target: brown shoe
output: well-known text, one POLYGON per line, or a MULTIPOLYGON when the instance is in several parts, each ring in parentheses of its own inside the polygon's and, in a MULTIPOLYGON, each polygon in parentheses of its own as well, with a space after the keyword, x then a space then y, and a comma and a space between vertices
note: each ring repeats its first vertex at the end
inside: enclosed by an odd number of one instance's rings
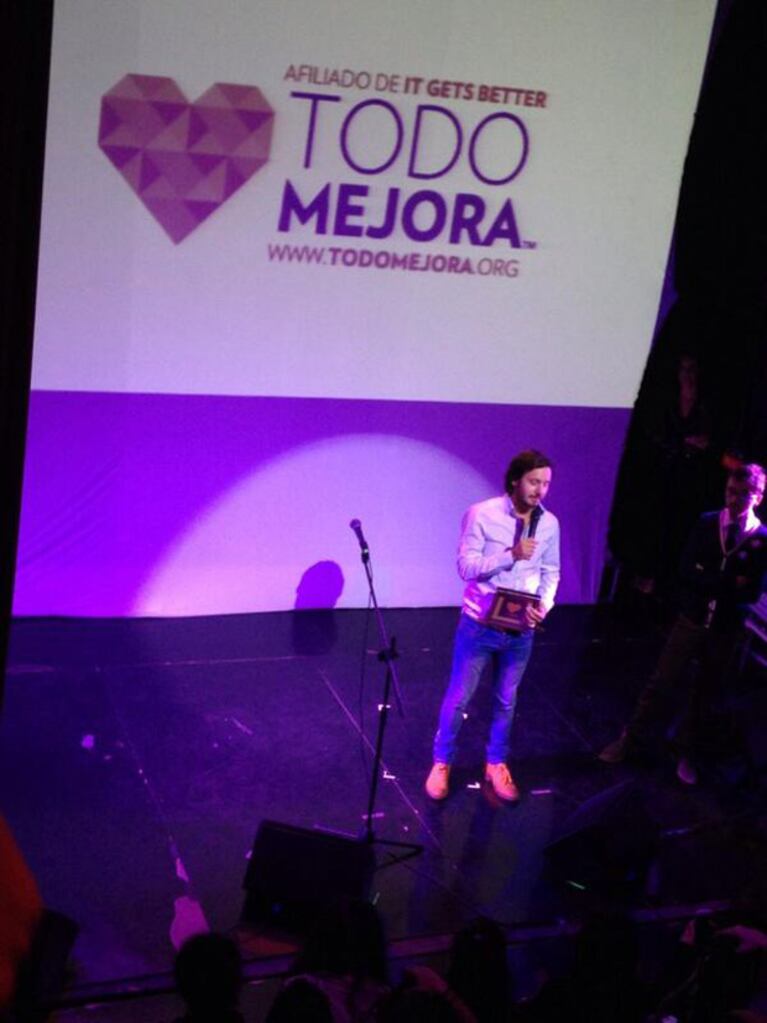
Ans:
POLYGON ((678 761, 676 771, 677 778, 686 786, 694 786, 698 784, 698 772, 696 766, 693 761, 688 758, 683 756, 678 761))
POLYGON ((442 800, 448 795, 449 789, 449 781, 450 765, 442 762, 435 762, 427 778, 425 785, 426 794, 432 799, 437 800, 442 800))
POLYGON ((605 746, 597 756, 600 761, 609 764, 617 764, 622 762, 630 755, 633 750, 632 743, 625 728, 619 737, 605 746))
POLYGON ((490 782, 497 796, 505 801, 514 802, 519 800, 520 796, 519 790, 513 780, 505 763, 501 763, 491 764, 486 764, 485 780, 490 782))

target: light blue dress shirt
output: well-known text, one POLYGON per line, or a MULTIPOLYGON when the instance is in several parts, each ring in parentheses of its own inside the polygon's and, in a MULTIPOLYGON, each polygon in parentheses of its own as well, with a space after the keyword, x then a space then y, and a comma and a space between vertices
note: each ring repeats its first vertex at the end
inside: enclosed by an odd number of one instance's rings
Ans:
POLYGON ((481 620, 488 611, 496 588, 503 587, 539 595, 542 607, 547 613, 553 605, 560 577, 560 532, 558 518, 544 508, 535 532, 536 550, 530 559, 514 561, 509 550, 517 541, 527 535, 528 528, 516 514, 510 496, 502 495, 472 505, 463 518, 457 561, 458 573, 466 583, 463 598, 463 611, 473 619, 481 620))

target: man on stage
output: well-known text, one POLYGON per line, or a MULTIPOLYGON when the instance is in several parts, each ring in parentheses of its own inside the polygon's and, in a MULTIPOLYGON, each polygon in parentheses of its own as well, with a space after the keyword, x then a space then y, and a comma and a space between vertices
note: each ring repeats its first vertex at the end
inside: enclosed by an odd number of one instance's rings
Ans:
POLYGON ((506 764, 518 689, 531 653, 534 629, 551 609, 560 577, 559 522, 542 504, 550 485, 552 474, 551 460, 537 450, 525 450, 512 459, 505 478, 506 494, 472 505, 463 518, 457 561, 458 573, 465 582, 462 611, 455 639, 452 672, 442 704, 433 750, 434 763, 425 785, 428 796, 438 801, 448 795, 450 769, 464 715, 486 664, 493 662, 494 709, 486 751, 486 777, 501 800, 516 801, 520 795, 506 764), (539 599, 525 606, 522 626, 512 629, 487 621, 499 587, 536 595, 539 599))
POLYGON ((755 514, 765 491, 765 471, 760 465, 748 464, 731 471, 726 484, 724 509, 702 515, 689 536, 680 565, 680 609, 652 676, 640 694, 630 719, 620 736, 601 751, 598 758, 608 764, 619 763, 648 746, 659 726, 668 724, 670 698, 695 657, 699 662, 692 680, 689 703, 676 740, 678 754, 677 777, 686 785, 696 785, 698 778, 696 759, 710 723, 714 698, 729 670, 734 667, 734 657, 747 607, 757 600, 764 586, 767 569, 767 531, 755 514))

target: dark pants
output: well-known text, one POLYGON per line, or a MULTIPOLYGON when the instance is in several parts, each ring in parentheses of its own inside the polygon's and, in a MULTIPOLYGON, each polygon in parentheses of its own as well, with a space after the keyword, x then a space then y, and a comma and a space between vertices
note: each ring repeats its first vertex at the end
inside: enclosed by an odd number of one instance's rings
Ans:
POLYGON ((697 658, 699 663, 692 679, 687 707, 676 740, 677 751, 682 755, 693 755, 700 746, 705 727, 711 717, 714 701, 728 671, 734 663, 734 653, 740 634, 739 627, 722 630, 707 629, 680 615, 674 624, 661 653, 653 675, 639 696, 627 728, 627 734, 632 743, 640 746, 648 744, 654 731, 662 724, 667 724, 670 716, 672 699, 693 659, 697 658))

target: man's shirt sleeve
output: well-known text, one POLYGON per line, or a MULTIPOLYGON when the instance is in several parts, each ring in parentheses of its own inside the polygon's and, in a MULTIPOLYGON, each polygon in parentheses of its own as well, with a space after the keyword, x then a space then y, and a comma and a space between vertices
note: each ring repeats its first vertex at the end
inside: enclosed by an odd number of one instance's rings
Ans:
POLYGON ((477 508, 473 505, 463 517, 458 550, 457 565, 458 573, 463 581, 488 579, 499 572, 510 569, 514 563, 510 552, 503 550, 496 554, 486 556, 484 552, 486 537, 477 508))
POLYGON ((552 609, 561 574, 560 565, 560 533, 558 521, 555 521, 554 527, 543 551, 540 566, 541 580, 539 590, 541 602, 547 612, 552 609))

